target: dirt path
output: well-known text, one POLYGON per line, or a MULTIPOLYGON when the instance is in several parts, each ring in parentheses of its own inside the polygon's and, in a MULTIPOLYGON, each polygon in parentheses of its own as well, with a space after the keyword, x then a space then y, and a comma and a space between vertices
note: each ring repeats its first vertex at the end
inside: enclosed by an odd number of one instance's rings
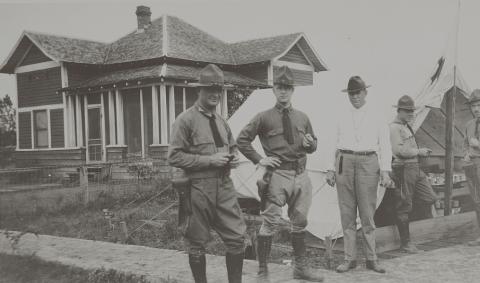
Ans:
MULTIPOLYGON (((160 282, 167 279, 173 279, 179 282, 192 282, 187 257, 183 252, 128 245, 123 245, 70 238, 64 238, 44 235, 36 236, 30 233, 22 236, 15 250, 12 249, 10 240, 0 233, 0 252, 10 254, 15 253, 23 255, 30 255, 34 253, 39 257, 47 261, 54 261, 87 269, 93 269, 101 267, 118 270, 139 275, 144 275, 153 282, 160 282)), ((416 255, 406 256, 382 261, 388 273, 380 276, 364 269, 363 263, 355 270, 346 274, 338 274, 332 271, 325 271, 326 282, 440 282, 479 282, 480 274, 480 247, 473 248, 462 245, 458 245, 431 251, 416 255)), ((209 282, 227 282, 224 258, 217 256, 209 256, 207 260, 209 282)), ((271 282, 299 282, 292 279, 290 267, 271 263, 271 282)), ((244 271, 244 282, 256 282, 256 261, 246 261, 244 271)))

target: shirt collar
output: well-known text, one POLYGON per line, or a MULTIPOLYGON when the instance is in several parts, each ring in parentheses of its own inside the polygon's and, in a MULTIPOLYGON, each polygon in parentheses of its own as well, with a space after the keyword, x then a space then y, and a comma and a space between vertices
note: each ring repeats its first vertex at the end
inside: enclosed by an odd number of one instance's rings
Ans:
POLYGON ((195 102, 196 109, 202 114, 208 117, 209 118, 216 116, 214 115, 216 114, 209 111, 203 107, 197 102, 195 102))
POLYGON ((280 112, 283 112, 284 108, 285 109, 289 112, 293 109, 292 106, 292 104, 290 103, 285 107, 279 103, 278 102, 275 104, 275 108, 280 112))

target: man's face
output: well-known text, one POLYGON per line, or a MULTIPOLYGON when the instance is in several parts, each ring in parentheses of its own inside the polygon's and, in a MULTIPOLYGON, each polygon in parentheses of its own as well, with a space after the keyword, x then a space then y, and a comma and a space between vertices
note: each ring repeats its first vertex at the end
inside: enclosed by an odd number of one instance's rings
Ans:
POLYGON ((278 84, 274 84, 273 89, 273 91, 276 97, 278 103, 285 105, 289 104, 294 90, 293 86, 278 84))
POLYGON ((415 114, 414 110, 400 109, 398 111, 398 117, 401 121, 406 123, 410 123, 414 120, 415 116, 415 114))
POLYGON ((480 118, 480 101, 477 101, 475 102, 470 105, 471 109, 472 112, 475 117, 476 118, 480 118))
POLYGON ((358 109, 362 107, 365 103, 365 99, 367 94, 367 92, 364 88, 363 90, 352 92, 350 92, 348 93, 349 99, 351 103, 354 107, 358 109))
POLYGON ((199 101, 203 107, 210 109, 215 108, 218 104, 220 102, 220 98, 223 91, 223 88, 220 86, 208 86, 206 87, 200 87, 199 90, 199 101))

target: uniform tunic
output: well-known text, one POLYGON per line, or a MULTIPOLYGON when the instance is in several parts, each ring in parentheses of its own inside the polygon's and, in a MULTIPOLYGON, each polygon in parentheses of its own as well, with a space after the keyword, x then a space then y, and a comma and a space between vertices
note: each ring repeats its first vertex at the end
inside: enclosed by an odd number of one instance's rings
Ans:
POLYGON ((238 149, 250 160, 256 164, 263 158, 253 147, 251 143, 258 135, 266 156, 279 158, 282 163, 281 168, 274 171, 269 185, 265 211, 263 213, 263 223, 260 229, 260 235, 272 235, 278 227, 282 212, 281 208, 288 203, 288 212, 291 223, 291 232, 301 232, 306 228, 308 211, 311 205, 312 193, 312 184, 305 170, 306 162, 306 154, 314 152, 317 146, 312 127, 306 114, 291 107, 291 105, 284 110, 287 112, 291 122, 294 140, 292 144, 288 143, 284 136, 284 131, 282 121, 284 107, 279 104, 272 108, 256 115, 242 130, 237 139, 238 149), (309 148, 304 148, 302 144, 306 134, 310 134, 314 138, 314 142, 309 148), (297 164, 291 168, 281 169, 288 164, 297 164))
POLYGON ((423 205, 429 206, 435 202, 437 197, 431 186, 425 174, 420 168, 418 161, 418 156, 419 150, 413 133, 406 124, 397 118, 390 124, 390 138, 392 146, 392 151, 394 158, 392 164, 392 177, 396 184, 395 193, 395 204, 397 219, 404 222, 409 220, 409 214, 412 210, 413 206, 413 199, 423 202, 423 205))
POLYGON ((472 139, 480 140, 480 119, 476 118, 469 121, 466 126, 464 144, 464 153, 466 157, 468 156, 470 160, 466 162, 464 168, 467 179, 467 183, 469 188, 472 199, 475 205, 475 209, 477 216, 477 221, 480 228, 480 147, 475 146, 471 143, 472 139))
POLYGON ((170 146, 168 156, 170 165, 183 169, 191 181, 191 200, 192 214, 188 216, 184 230, 184 234, 187 246, 191 253, 205 253, 205 247, 211 238, 210 230, 214 229, 224 241, 228 252, 235 254, 243 252, 246 227, 236 196, 236 191, 229 176, 230 169, 213 167, 210 164, 210 156, 218 152, 235 153, 236 145, 227 122, 222 117, 215 113, 210 113, 196 104, 179 116, 175 121, 172 129, 170 146), (214 115, 216 124, 223 142, 224 147, 216 147, 209 122, 212 115, 214 115))

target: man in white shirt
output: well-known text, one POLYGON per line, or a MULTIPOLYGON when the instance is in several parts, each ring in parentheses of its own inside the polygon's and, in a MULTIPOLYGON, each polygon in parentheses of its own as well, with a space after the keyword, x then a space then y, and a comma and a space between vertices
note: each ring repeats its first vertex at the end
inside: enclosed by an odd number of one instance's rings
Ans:
POLYGON ((366 268, 379 273, 385 273, 385 269, 378 264, 375 248, 375 231, 374 214, 376 209, 378 181, 384 186, 390 186, 392 182, 389 176, 392 156, 388 124, 384 118, 378 116, 378 111, 366 104, 367 86, 359 76, 352 76, 349 81, 347 89, 342 92, 347 92, 352 107, 341 113, 341 119, 337 119, 335 138, 335 149, 332 148, 327 177, 328 184, 333 187, 336 183, 344 240, 345 261, 336 268, 337 272, 345 272, 356 267, 356 232, 357 206, 359 211, 366 254, 366 268))

